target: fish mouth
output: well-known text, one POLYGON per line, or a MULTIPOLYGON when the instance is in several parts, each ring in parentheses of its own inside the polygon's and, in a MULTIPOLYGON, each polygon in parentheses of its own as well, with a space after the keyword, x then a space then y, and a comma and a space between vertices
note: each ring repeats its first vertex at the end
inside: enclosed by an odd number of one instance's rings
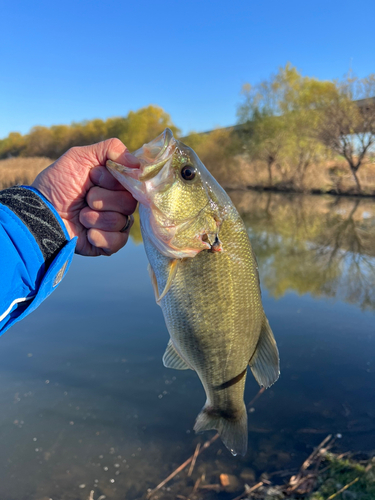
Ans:
POLYGON ((171 130, 167 128, 155 139, 149 143, 144 145, 132 154, 140 161, 140 166, 138 169, 130 168, 111 160, 107 160, 106 166, 120 183, 133 194, 134 197, 141 203, 146 201, 145 196, 146 190, 142 185, 156 177, 171 159, 177 146, 177 142, 171 130))
POLYGON ((136 157, 140 160, 142 166, 147 165, 154 164, 167 157, 170 157, 171 149, 175 149, 177 142, 173 135, 172 131, 167 127, 160 135, 150 142, 144 145, 140 148, 132 153, 136 157))
POLYGON ((168 161, 170 158, 166 158, 157 163, 151 164, 153 165, 142 166, 138 169, 130 168, 118 163, 111 160, 107 160, 106 167, 112 171, 115 171, 125 176, 130 177, 137 180, 141 182, 145 182, 150 180, 158 174, 168 161))
POLYGON ((215 234, 205 232, 201 237, 202 243, 207 244, 209 248, 206 248, 212 252, 221 252, 223 249, 221 241, 219 240, 218 233, 213 233, 215 234))
POLYGON ((110 171, 114 172, 118 172, 118 173, 138 180, 140 173, 140 169, 131 168, 116 162, 112 160, 107 160, 106 162, 106 166, 110 171))
POLYGON ((143 145, 140 149, 136 150, 133 154, 140 161, 141 165, 139 179, 142 183, 148 181, 154 178, 163 168, 172 157, 177 145, 177 141, 175 139, 171 130, 167 128, 155 139, 149 143, 143 145))

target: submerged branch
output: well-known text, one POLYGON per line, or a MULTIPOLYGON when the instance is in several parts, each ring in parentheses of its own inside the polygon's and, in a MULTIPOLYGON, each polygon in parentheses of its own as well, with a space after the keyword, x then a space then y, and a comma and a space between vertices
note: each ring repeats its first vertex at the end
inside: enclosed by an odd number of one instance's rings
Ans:
MULTIPOLYGON (((195 453, 182 464, 164 480, 156 486, 153 490, 149 491, 147 495, 147 499, 150 499, 152 496, 154 494, 164 486, 180 472, 188 466, 192 461, 194 457, 195 453)), ((209 440, 204 443, 197 454, 197 457, 215 441, 219 438, 219 434, 217 433, 209 440)))
MULTIPOLYGON (((216 433, 211 439, 205 442, 201 447, 199 442, 193 455, 190 457, 182 464, 178 467, 165 479, 161 482, 152 490, 148 491, 147 495, 147 499, 150 499, 153 495, 174 478, 177 474, 183 470, 191 463, 188 474, 189 478, 193 471, 198 456, 214 442, 219 438, 219 433, 216 433)), ((251 402, 249 403, 249 407, 264 393, 265 389, 262 387, 258 392, 251 402)))

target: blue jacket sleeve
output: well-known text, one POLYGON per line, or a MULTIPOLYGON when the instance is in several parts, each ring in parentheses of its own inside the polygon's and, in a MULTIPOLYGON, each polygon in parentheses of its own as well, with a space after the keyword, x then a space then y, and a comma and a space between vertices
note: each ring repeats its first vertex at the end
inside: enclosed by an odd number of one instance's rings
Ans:
POLYGON ((0 191, 0 335, 13 325, 31 312, 57 287, 70 265, 75 250, 76 238, 70 239, 63 222, 54 208, 43 195, 33 188, 26 186, 19 186, 0 191))

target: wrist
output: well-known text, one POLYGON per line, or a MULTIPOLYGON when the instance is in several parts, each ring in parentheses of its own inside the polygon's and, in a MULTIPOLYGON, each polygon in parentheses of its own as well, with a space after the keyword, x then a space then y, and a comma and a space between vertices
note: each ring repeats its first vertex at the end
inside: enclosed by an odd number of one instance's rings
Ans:
POLYGON ((2 204, 7 206, 22 222, 33 236, 41 251, 47 268, 54 258, 70 239, 69 234, 62 219, 53 206, 42 193, 32 186, 14 186, 0 192, 0 199, 2 204))
POLYGON ((48 189, 45 189, 42 182, 38 182, 38 175, 37 177, 31 185, 32 186, 22 186, 28 188, 34 191, 39 194, 39 195, 54 213, 63 229, 68 239, 72 239, 75 235, 70 226, 68 221, 62 217, 62 215, 56 208, 52 202, 52 198, 48 189))

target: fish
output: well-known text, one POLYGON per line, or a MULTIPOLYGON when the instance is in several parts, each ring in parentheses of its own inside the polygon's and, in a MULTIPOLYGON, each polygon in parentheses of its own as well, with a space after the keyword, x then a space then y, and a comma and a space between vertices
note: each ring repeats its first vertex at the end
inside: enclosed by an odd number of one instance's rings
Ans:
POLYGON ((279 377, 279 355, 275 339, 263 309, 257 263, 245 225, 228 195, 203 164, 193 150, 174 137, 171 129, 166 129, 162 134, 133 153, 141 163, 139 169, 129 168, 108 159, 106 166, 115 178, 138 200, 142 235, 149 264, 148 268, 157 304, 161 307, 170 337, 163 359, 164 367, 180 370, 192 369, 196 372, 206 393, 206 401, 195 422, 194 431, 217 430, 225 446, 235 455, 246 455, 248 441, 247 412, 243 396, 248 367, 261 387, 269 388, 279 377))

